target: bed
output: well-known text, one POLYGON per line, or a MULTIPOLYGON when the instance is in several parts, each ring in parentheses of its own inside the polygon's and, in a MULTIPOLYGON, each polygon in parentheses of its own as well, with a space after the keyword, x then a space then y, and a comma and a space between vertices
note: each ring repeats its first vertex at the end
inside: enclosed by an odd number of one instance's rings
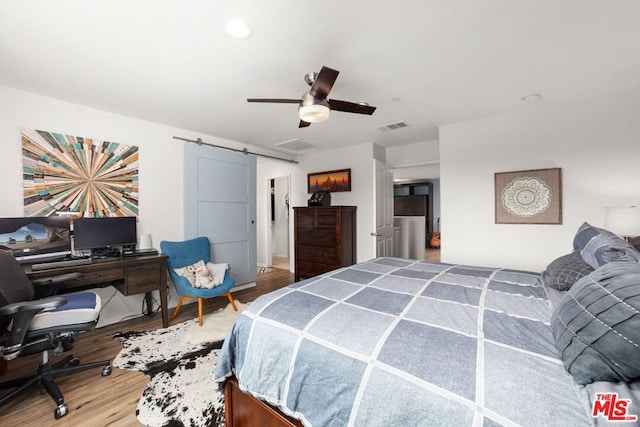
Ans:
MULTIPOLYGON (((435 263, 397 258, 378 258, 296 283, 258 298, 241 314, 225 340, 214 375, 219 387, 226 390, 227 426, 252 425, 357 426, 516 426, 583 426, 595 424, 598 420, 592 416, 594 385, 579 385, 566 366, 557 345, 557 337, 564 336, 551 322, 562 323, 554 308, 566 291, 550 292, 538 272, 435 263), (280 421, 247 419, 272 415, 280 421)), ((637 390, 637 384, 627 380, 622 385, 637 390)), ((637 402, 631 402, 628 413, 637 410, 637 402)))

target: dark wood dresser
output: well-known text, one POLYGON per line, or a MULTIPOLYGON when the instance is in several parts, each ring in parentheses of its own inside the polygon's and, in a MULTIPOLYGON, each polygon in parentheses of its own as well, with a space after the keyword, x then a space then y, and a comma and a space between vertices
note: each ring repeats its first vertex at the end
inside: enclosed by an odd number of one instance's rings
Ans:
POLYGON ((342 267, 356 264, 356 206, 331 206, 329 207, 294 207, 295 281, 309 278, 342 267))

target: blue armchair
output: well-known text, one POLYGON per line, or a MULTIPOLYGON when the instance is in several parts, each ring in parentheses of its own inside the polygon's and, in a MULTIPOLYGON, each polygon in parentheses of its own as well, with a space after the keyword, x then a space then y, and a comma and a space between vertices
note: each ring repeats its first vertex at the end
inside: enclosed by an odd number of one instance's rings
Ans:
POLYGON ((210 245, 208 237, 199 237, 181 242, 161 241, 160 246, 161 252, 168 256, 167 266, 170 277, 180 298, 172 316, 171 321, 175 319, 183 302, 191 300, 198 299, 199 326, 203 325, 203 300, 209 298, 213 298, 220 295, 226 295, 234 310, 238 311, 230 291, 235 284, 235 280, 229 276, 229 269, 226 270, 223 282, 219 285, 211 289, 194 287, 186 278, 177 274, 174 269, 184 267, 195 263, 202 260, 206 263, 210 262, 210 245))

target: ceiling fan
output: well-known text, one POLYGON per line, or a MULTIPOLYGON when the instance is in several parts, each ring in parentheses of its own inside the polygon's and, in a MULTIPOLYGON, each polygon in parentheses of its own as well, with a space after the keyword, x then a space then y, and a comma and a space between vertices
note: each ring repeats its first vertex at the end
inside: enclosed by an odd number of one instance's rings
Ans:
POLYGON ((254 98, 247 99, 248 102, 277 103, 286 103, 299 104, 298 108, 300 120, 299 127, 308 127, 312 123, 316 123, 328 119, 330 110, 371 115, 377 109, 365 103, 357 103, 332 99, 327 98, 337 78, 339 72, 330 68, 323 66, 319 73, 312 72, 308 73, 304 76, 305 81, 311 86, 310 90, 302 95, 301 99, 286 99, 254 98))

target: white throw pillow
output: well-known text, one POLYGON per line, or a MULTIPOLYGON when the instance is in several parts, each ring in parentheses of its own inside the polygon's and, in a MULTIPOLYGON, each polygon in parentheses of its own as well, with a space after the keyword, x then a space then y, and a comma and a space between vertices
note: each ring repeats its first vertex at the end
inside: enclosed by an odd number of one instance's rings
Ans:
POLYGON ((200 260, 193 264, 184 267, 178 268, 174 268, 175 273, 181 276, 186 278, 193 287, 195 284, 196 276, 196 272, 198 268, 206 267, 205 266, 204 260, 200 260))
POLYGON ((213 275, 213 286, 219 285, 223 282, 226 271, 229 267, 229 263, 207 263, 207 266, 213 275))

